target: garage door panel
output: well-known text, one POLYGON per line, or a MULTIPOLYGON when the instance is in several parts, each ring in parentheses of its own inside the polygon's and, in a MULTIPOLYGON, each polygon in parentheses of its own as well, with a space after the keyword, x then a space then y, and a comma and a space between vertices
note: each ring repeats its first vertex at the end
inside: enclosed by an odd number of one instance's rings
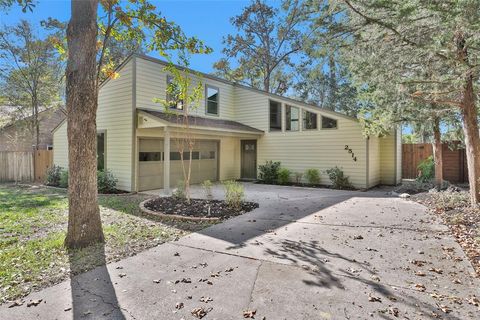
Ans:
POLYGON ((162 160, 163 150, 163 139, 139 139, 139 180, 138 187, 140 191, 156 189, 159 189, 163 188, 163 169, 164 165, 162 160))

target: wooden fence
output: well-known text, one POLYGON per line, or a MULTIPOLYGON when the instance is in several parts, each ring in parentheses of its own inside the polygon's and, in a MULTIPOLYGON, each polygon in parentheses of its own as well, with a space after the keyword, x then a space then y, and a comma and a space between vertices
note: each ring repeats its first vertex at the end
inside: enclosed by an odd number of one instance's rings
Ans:
POLYGON ((52 166, 53 160, 53 150, 39 150, 34 152, 15 152, 7 151, 0 152, 0 182, 44 182, 45 180, 47 170, 52 166))
MULTIPOLYGON (((465 149, 461 148, 462 149, 457 148, 451 149, 448 144, 442 144, 443 158, 443 172, 444 180, 452 182, 468 182, 468 174, 465 149)), ((415 179, 418 175, 418 165, 424 160, 430 156, 433 156, 433 149, 431 144, 402 144, 402 178, 407 179, 415 179)))
POLYGON ((0 152, 0 182, 7 182, 11 181, 16 182, 29 182, 33 181, 34 177, 34 160, 32 152, 0 152))

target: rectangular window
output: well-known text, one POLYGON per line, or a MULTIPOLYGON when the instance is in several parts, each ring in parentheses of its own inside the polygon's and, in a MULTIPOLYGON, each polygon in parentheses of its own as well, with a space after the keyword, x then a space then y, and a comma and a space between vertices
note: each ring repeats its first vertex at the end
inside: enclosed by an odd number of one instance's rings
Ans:
POLYGON ((270 101, 270 107, 269 105, 270 115, 270 131, 281 131, 282 129, 282 115, 281 106, 280 102, 270 101))
POLYGON ((303 111, 303 129, 309 130, 316 129, 317 129, 317 114, 312 112, 307 111, 303 111))
MULTIPOLYGON (((177 160, 181 160, 181 157, 180 152, 170 152, 170 160, 174 160, 173 161, 177 160)), ((198 151, 192 151, 192 160, 198 160, 200 155, 198 151)), ((183 160, 189 160, 190 158, 190 153, 188 150, 187 152, 183 152, 183 160)))
POLYGON ((161 156, 161 152, 139 152, 139 161, 143 162, 146 161, 161 161, 162 157, 161 156))
POLYGON ((206 113, 209 114, 214 115, 218 115, 219 105, 219 89, 214 87, 208 86, 206 86, 206 113))
POLYGON ((167 105, 168 103, 170 109, 181 110, 183 110, 183 101, 180 97, 180 89, 178 85, 174 81, 174 77, 169 75, 167 75, 167 82, 166 97, 167 105))
POLYGON ((214 151, 202 151, 200 155, 202 160, 207 159, 215 159, 216 152, 214 151))
POLYGON ((337 127, 337 120, 333 119, 328 117, 322 116, 322 129, 336 129, 337 127))
POLYGON ((106 133, 102 132, 101 133, 97 133, 97 170, 102 171, 105 169, 105 134, 106 133))
POLYGON ((299 108, 294 107, 287 105, 286 108, 286 130, 289 131, 298 131, 299 129, 299 121, 300 113, 299 108))

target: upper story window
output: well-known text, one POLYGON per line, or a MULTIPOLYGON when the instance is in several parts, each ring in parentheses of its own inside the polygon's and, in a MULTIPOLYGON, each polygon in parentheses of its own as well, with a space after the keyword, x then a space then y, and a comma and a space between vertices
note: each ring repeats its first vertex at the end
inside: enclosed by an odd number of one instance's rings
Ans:
POLYGON ((307 111, 303 111, 303 129, 311 130, 312 129, 317 129, 317 114, 312 112, 307 111))
POLYGON ((300 112, 299 108, 287 105, 286 108, 286 131, 297 131, 299 130, 300 112))
POLYGON ((274 101, 270 101, 269 109, 270 119, 270 131, 281 131, 282 129, 282 115, 281 104, 278 102, 274 101))
POLYGON ((167 75, 167 83, 166 96, 166 100, 170 109, 181 110, 183 110, 183 101, 180 97, 180 89, 176 83, 174 81, 174 77, 169 75, 167 75))
POLYGON ((219 89, 215 87, 210 86, 206 86, 206 113, 212 115, 218 115, 219 109, 219 89))
POLYGON ((337 120, 333 119, 328 117, 322 116, 322 129, 336 129, 337 127, 337 120))

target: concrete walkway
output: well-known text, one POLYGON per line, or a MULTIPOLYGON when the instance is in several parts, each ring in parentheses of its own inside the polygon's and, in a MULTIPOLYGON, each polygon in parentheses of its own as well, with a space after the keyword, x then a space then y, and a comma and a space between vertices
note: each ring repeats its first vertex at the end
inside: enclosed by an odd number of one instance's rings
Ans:
MULTIPOLYGON (((136 256, 88 272, 63 283, 30 295, 25 300, 44 299, 37 307, 22 306, 8 309, 5 305, 0 307, 0 319, 196 319, 190 312, 197 307, 208 312, 204 319, 244 319, 244 311, 256 311, 255 319, 277 320, 282 319, 405 319, 480 319, 480 309, 467 301, 473 295, 480 296, 480 282, 472 276, 473 270, 459 246, 422 206, 412 202, 387 196, 385 190, 357 192, 269 186, 246 184, 247 199, 261 203, 259 209, 167 244, 146 251, 136 256)), ((215 197, 222 197, 221 187, 215 186, 215 197)), ((202 192, 198 188, 194 190, 199 196, 202 192)))

